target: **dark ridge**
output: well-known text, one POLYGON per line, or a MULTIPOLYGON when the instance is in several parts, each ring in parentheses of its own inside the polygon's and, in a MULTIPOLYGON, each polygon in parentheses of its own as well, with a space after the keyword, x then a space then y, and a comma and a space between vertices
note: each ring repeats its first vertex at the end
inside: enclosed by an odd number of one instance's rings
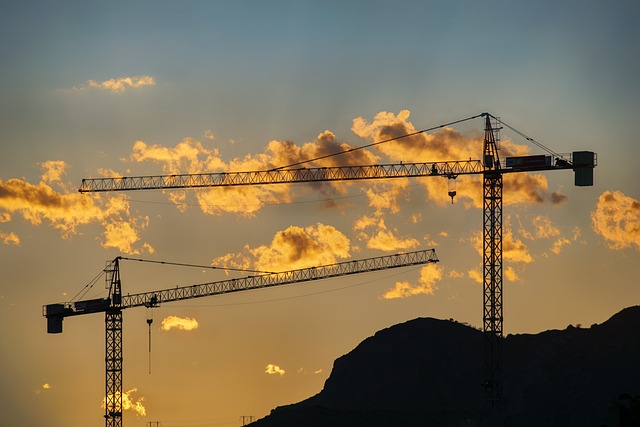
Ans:
POLYGON ((411 427, 416 426, 469 426, 492 425, 527 427, 532 426, 618 426, 623 427, 640 426, 640 306, 632 306, 621 311, 602 324, 587 327, 569 325, 566 330, 551 330, 536 334, 510 335, 503 340, 504 364, 504 398, 502 411, 498 413, 488 411, 485 404, 483 348, 483 333, 469 326, 450 320, 420 318, 387 328, 366 339, 351 352, 337 359, 322 391, 316 395, 296 404, 278 407, 268 416, 250 425, 258 427, 319 426, 347 427, 360 426, 374 427, 381 426, 411 427))

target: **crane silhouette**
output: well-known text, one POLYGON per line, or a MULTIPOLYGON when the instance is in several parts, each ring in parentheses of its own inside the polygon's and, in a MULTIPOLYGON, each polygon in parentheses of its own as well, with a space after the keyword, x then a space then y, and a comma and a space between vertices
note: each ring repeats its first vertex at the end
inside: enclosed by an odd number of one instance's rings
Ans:
MULTIPOLYGON (((419 177, 445 177, 451 181, 462 175, 483 175, 483 181, 483 246, 483 319, 486 402, 492 408, 499 408, 503 398, 502 380, 503 296, 503 256, 502 252, 503 230, 503 174, 560 170, 574 170, 576 186, 593 186, 593 170, 597 163, 597 155, 590 151, 575 151, 569 155, 561 155, 547 148, 489 113, 482 113, 477 115, 408 134, 394 137, 279 168, 259 171, 221 172, 84 179, 79 189, 80 193, 163 189, 183 189, 301 183, 310 182, 367 180, 419 177), (304 164, 347 153, 442 128, 481 117, 485 120, 482 159, 475 159, 428 162, 320 167, 299 167, 304 164), (503 124, 530 142, 547 151, 549 155, 513 156, 501 161, 497 142, 503 124)), ((456 194, 455 189, 450 188, 448 194, 453 198, 456 194)))

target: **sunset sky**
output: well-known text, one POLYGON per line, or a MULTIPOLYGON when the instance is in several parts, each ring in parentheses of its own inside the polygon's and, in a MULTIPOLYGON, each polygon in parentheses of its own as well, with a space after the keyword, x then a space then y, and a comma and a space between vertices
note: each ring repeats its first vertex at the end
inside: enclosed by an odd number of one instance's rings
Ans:
MULTIPOLYGON (((640 110, 640 8, 635 1, 414 1, 324 1, 187 1, 87 2, 4 1, 0 7, 0 320, 0 409, 6 426, 86 427, 103 425, 105 318, 100 314, 67 318, 61 335, 47 335, 42 305, 69 301, 81 292, 84 299, 106 297, 102 268, 117 256, 202 265, 277 271, 435 247, 439 264, 167 304, 157 309, 133 308, 124 312, 124 389, 128 392, 124 426, 141 427, 158 420, 165 427, 239 426, 242 416, 264 417, 274 407, 297 402, 320 392, 336 359, 378 330, 418 317, 450 318, 482 327, 481 176, 457 178, 454 204, 448 196, 446 178, 399 179, 390 181, 283 185, 226 190, 78 194, 82 178, 270 169, 488 112, 556 152, 595 151, 598 157, 594 187, 575 187, 572 170, 504 176, 504 323, 506 335, 601 323, 624 307, 640 304, 640 145, 638 141, 640 110), (150 359, 147 318, 152 318, 150 359)), ((306 165, 315 166, 480 159, 484 121, 479 118, 449 128, 306 165)), ((239 273, 124 261, 121 267, 124 294, 239 277, 239 273)), ((505 127, 500 155, 546 153, 505 127)))

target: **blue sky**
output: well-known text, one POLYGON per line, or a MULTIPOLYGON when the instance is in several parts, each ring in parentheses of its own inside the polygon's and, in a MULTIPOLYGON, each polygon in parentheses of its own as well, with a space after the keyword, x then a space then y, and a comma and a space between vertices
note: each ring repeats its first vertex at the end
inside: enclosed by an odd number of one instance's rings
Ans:
MULTIPOLYGON (((152 1, 99 3, 15 1, 0 5, 0 269, 0 335, 3 341, 0 407, 11 425, 81 426, 102 421, 104 321, 99 315, 68 319, 61 336, 47 336, 40 306, 69 299, 103 268, 104 262, 122 254, 169 261, 205 264, 216 262, 271 262, 293 247, 286 236, 309 239, 317 256, 331 254, 338 260, 374 256, 420 247, 435 247, 441 259, 439 270, 396 272, 323 284, 330 292, 316 295, 315 284, 163 307, 154 314, 154 374, 147 375, 147 313, 133 309, 125 317, 125 386, 147 410, 147 416, 126 413, 125 424, 138 427, 159 419, 165 427, 196 425, 239 425, 239 415, 265 416, 275 406, 297 402, 320 391, 334 360, 380 329, 418 316, 456 319, 481 326, 481 286, 473 279, 481 261, 473 239, 481 226, 482 212, 476 206, 477 181, 459 179, 456 203, 446 201, 446 182, 431 180, 326 187, 320 192, 293 186, 229 194, 198 192, 173 195, 156 192, 85 197, 75 192, 82 178, 116 174, 137 175, 270 164, 320 149, 324 143, 361 145, 375 141, 384 122, 420 130, 487 111, 557 152, 588 150, 599 153, 593 188, 575 188, 571 171, 554 172, 510 183, 509 196, 541 194, 542 204, 525 198, 504 207, 511 252, 505 260, 505 327, 507 333, 530 333, 579 323, 589 326, 640 300, 635 278, 638 274, 640 203, 637 132, 640 62, 640 8, 633 1, 508 1, 294 2, 152 1), (161 321, 171 315, 199 321, 197 330, 160 330, 161 321), (403 298, 383 298, 399 282, 416 292, 403 298), (550 202, 553 192, 568 198, 558 206, 550 202), (286 374, 266 374, 268 365, 278 365, 286 374)), ((456 157, 471 150, 484 123, 480 120, 453 127, 464 147, 458 147, 440 134, 415 142, 417 147, 391 148, 368 153, 383 162, 432 160, 429 143, 456 157)), ((225 278, 208 273, 167 272, 126 267, 125 285, 131 292, 225 278)), ((502 140, 524 147, 528 143, 505 128, 502 140)), ((105 293, 99 283, 93 297, 105 293)))

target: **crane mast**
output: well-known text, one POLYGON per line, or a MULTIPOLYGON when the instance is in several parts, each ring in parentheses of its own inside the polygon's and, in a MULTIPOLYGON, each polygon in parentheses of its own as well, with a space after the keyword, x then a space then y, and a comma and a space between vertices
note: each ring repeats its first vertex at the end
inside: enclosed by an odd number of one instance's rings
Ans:
POLYGON ((502 399, 502 361, 503 313, 502 283, 503 279, 502 258, 502 202, 503 180, 498 151, 496 143, 499 127, 492 128, 491 117, 487 115, 485 122, 484 144, 483 207, 483 324, 485 362, 485 389, 487 393, 487 402, 490 407, 494 408, 499 405, 502 399))
POLYGON ((140 307, 157 307, 159 304, 204 297, 324 279, 396 268, 439 262, 434 249, 424 250, 343 262, 327 265, 281 272, 257 275, 140 293, 121 295, 120 261, 124 258, 119 257, 108 263, 105 269, 109 293, 107 298, 87 300, 66 303, 50 304, 43 307, 43 314, 47 319, 47 332, 52 333, 61 333, 64 317, 105 312, 105 362, 106 368, 105 389, 105 427, 122 427, 123 395, 123 358, 122 339, 123 322, 122 311, 127 308, 140 307))

